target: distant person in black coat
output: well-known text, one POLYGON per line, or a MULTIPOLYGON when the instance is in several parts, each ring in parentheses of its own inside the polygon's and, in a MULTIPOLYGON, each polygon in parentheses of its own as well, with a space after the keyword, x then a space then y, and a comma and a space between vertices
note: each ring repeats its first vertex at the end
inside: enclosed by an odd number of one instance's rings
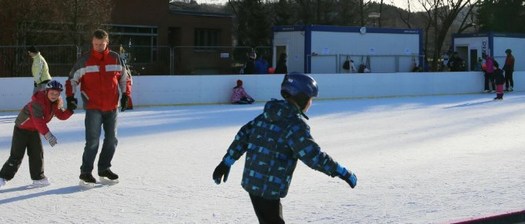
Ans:
POLYGON ((459 57, 458 52, 454 52, 452 56, 449 60, 447 64, 448 68, 449 66, 450 71, 464 71, 464 61, 463 59, 459 57))
POLYGON ((494 100, 502 100, 504 94, 503 87, 505 83, 505 78, 503 74, 503 70, 500 69, 497 61, 494 61, 494 68, 495 66, 494 73, 494 78, 496 85, 496 98, 495 96, 494 100))
POLYGON ((287 55, 285 53, 281 53, 277 62, 276 68, 275 71, 276 74, 287 74, 287 64, 286 66, 287 60, 287 55))
POLYGON ((506 53, 507 57, 506 55, 505 63, 503 67, 503 69, 505 72, 505 80, 506 78, 505 85, 505 91, 513 91, 514 83, 513 79, 513 75, 515 60, 514 56, 512 54, 512 50, 510 49, 506 49, 505 53, 506 53))
POLYGON ((246 74, 255 74, 257 73, 256 68, 256 64, 255 62, 257 55, 255 52, 256 51, 252 51, 248 53, 248 59, 245 65, 243 73, 246 74))

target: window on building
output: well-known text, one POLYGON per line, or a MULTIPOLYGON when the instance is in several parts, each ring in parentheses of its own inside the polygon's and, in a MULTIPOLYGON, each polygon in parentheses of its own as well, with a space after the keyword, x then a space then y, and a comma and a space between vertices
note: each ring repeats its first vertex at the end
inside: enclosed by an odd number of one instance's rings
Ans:
POLYGON ((130 63, 148 63, 157 61, 157 46, 158 28, 153 26, 142 26, 120 25, 110 25, 110 35, 111 43, 119 45, 123 47, 131 57, 129 60, 130 63))
POLYGON ((219 46, 219 42, 220 30, 218 29, 208 29, 199 28, 195 29, 194 41, 194 45, 198 47, 198 49, 211 49, 206 47, 212 47, 219 46))

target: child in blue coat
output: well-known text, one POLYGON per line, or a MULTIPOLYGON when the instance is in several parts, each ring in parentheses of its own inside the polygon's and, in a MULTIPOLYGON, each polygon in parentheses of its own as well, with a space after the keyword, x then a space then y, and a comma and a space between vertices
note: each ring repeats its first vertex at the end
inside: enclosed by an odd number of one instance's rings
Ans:
POLYGON ((333 177, 337 176, 347 182, 353 189, 356 185, 357 179, 354 173, 341 166, 327 154, 321 151, 320 147, 314 140, 310 133, 310 128, 304 119, 309 119, 305 114, 311 105, 313 97, 318 96, 318 89, 316 81, 310 76, 299 73, 286 74, 281 86, 281 94, 285 100, 272 100, 266 103, 263 113, 243 126, 238 132, 220 163, 213 172, 213 179, 218 185, 222 180, 226 182, 231 166, 246 152, 245 166, 241 185, 249 193, 255 212, 260 223, 284 223, 280 198, 286 197, 298 159, 311 168, 333 177))

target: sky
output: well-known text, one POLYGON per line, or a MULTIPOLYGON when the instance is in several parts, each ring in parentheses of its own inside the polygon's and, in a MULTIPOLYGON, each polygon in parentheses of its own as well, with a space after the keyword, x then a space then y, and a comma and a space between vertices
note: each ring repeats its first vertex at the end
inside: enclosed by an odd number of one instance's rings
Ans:
MULTIPOLYGON (((308 112, 312 135, 322 149, 340 163, 356 173, 359 181, 353 190, 343 181, 313 170, 299 162, 287 197, 281 200, 284 219, 289 223, 447 223, 525 209, 525 172, 523 151, 525 123, 525 93, 514 92, 505 95, 504 101, 493 101, 494 94, 485 94, 320 101, 315 101, 308 112)), ((264 104, 260 102, 252 105, 209 105, 136 108, 119 114, 119 144, 113 162, 112 170, 120 175, 120 183, 112 186, 98 186, 89 190, 83 190, 77 184, 84 143, 84 112, 80 109, 67 121, 52 120, 48 125, 59 141, 53 149, 45 142, 45 173, 53 184, 42 188, 29 188, 31 182, 26 157, 16 177, 0 189, 0 223, 257 223, 248 195, 240 186, 244 156, 232 166, 228 181, 218 186, 211 180, 212 172, 223 156, 239 128, 261 112, 264 104)), ((0 163, 6 161, 9 154, 14 119, 17 113, 4 111, 0 115, 0 163)))
MULTIPOLYGON (((384 0, 384 3, 387 4, 394 5, 401 8, 406 9, 407 4, 407 0, 384 0)), ((208 3, 219 4, 223 4, 228 1, 226 0, 195 0, 199 3, 208 3)), ((418 4, 417 1, 413 0, 410 0, 414 6, 418 4)), ((374 0, 372 1, 379 2, 380 2, 380 0, 374 0)))

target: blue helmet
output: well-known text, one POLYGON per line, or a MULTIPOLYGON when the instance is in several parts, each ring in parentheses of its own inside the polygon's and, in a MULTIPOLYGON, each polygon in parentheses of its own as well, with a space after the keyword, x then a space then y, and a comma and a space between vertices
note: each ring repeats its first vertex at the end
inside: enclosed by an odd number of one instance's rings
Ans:
POLYGON ((281 85, 281 95, 286 99, 290 98, 296 102, 300 106, 301 110, 305 108, 307 103, 310 98, 318 96, 318 88, 317 83, 311 76, 301 73, 297 72, 293 72, 286 75, 285 76, 283 81, 281 85))
POLYGON ((49 81, 46 86, 46 90, 51 89, 57 90, 59 91, 63 91, 63 85, 59 82, 55 80, 51 80, 53 81, 49 81))

